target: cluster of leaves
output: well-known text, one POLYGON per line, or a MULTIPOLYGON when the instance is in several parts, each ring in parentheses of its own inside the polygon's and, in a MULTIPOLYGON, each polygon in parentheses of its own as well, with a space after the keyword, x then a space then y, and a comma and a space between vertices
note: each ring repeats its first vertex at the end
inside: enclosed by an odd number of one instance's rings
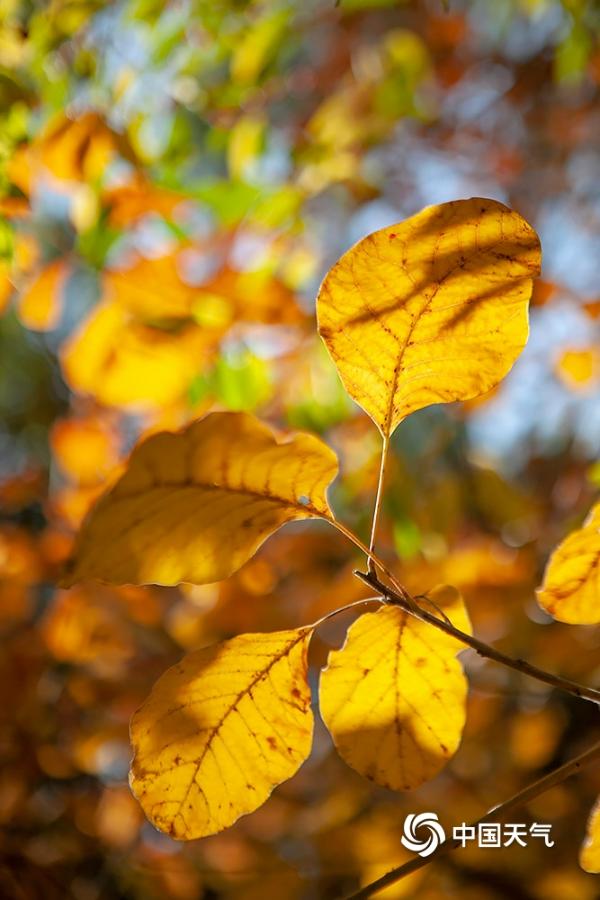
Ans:
MULTIPOLYGON (((476 199, 447 203, 368 236, 343 256, 326 277, 316 300, 320 332, 349 392, 377 424, 384 440, 379 491, 383 490, 387 443, 396 427, 411 413, 432 403, 470 399, 493 388, 507 372, 527 342, 527 304, 540 266, 539 239, 526 221, 497 202, 476 199)), ((338 470, 333 452, 313 436, 301 434, 283 442, 246 414, 213 413, 176 434, 161 433, 135 450, 123 476, 92 510, 80 534, 67 584, 89 576, 111 583, 210 583, 234 573, 276 527, 295 519, 323 517, 361 546, 360 540, 337 523, 324 493, 338 470)), ((216 833, 263 803, 275 785, 294 774, 311 750, 312 724, 307 668, 308 641, 317 624, 291 631, 241 636, 194 653, 163 675, 132 721, 132 787, 154 825, 182 840, 216 833)), ((344 648, 331 654, 320 685, 320 711, 342 757, 356 770, 384 787, 409 791, 435 775, 457 749, 465 719, 466 681, 455 655, 460 644, 394 606, 361 616, 351 628, 344 648)), ((598 622, 596 589, 591 584, 599 557, 597 518, 593 515, 583 531, 570 537, 550 562, 539 600, 552 613, 570 622, 598 622)), ((468 617, 456 590, 444 586, 429 593, 427 600, 458 632, 469 632, 468 617)), ((369 564, 395 580, 373 554, 378 508, 376 504, 369 564)), ((591 866, 598 850, 596 837, 584 854, 584 864, 591 866)))
MULTIPOLYGON (((477 400, 411 414, 387 449, 386 492, 379 501, 380 555, 400 558, 403 585, 414 596, 436 584, 454 583, 465 597, 476 633, 580 682, 595 677, 594 631, 555 625, 530 601, 550 550, 580 523, 600 480, 592 435, 598 378, 598 304, 593 276, 594 247, 584 253, 595 223, 594 106, 600 80, 597 9, 588 2, 389 3, 385 0, 244 3, 60 0, 44 5, 5 0, 0 15, 0 605, 3 740, 0 813, 3 847, 0 893, 62 896, 194 899, 203 889, 244 897, 341 893, 404 861, 398 838, 404 816, 418 804, 466 818, 578 751, 595 724, 594 707, 538 683, 516 682, 514 672, 464 661, 471 683, 466 739, 443 773, 416 794, 387 793, 339 764, 317 716, 311 760, 254 815, 197 844, 175 844, 149 828, 125 784, 129 719, 165 667, 186 652, 248 632, 287 632, 378 591, 354 578, 355 547, 334 528, 284 529, 222 583, 140 588, 88 583, 64 590, 55 587, 81 521, 98 496, 122 475, 131 445, 156 431, 181 428, 211 410, 254 411, 271 423, 316 432, 337 449, 344 474, 329 491, 338 521, 366 541, 379 464, 379 442, 346 393, 313 328, 313 299, 320 276, 353 239, 432 202, 484 192, 515 206, 537 225, 548 250, 545 280, 534 287, 532 342, 517 377, 477 400), (522 441, 502 444, 501 467, 472 439, 482 420, 498 417, 497 447, 511 429, 502 410, 518 407, 522 441), (559 214, 559 239, 549 227, 559 214), (515 384, 531 401, 514 398, 515 384)), ((595 887, 572 863, 582 835, 572 822, 598 789, 597 774, 588 769, 567 792, 558 789, 529 809, 557 832, 551 875, 545 853, 501 854, 535 896, 593 898, 595 887)), ((550 570, 539 598, 558 620, 594 618, 593 551, 572 568, 550 570), (588 586, 581 610, 569 613, 569 596, 588 586)), ((449 877, 466 897, 474 881, 479 899, 513 891, 491 858, 464 855, 431 873, 423 897, 445 896, 449 877)), ((309 683, 346 630, 347 612, 321 623, 310 638, 309 683)), ((376 373, 362 401, 385 394, 383 362, 395 354, 372 330, 376 373)), ((357 372, 343 365, 342 330, 330 322, 340 374, 353 395, 357 372)), ((160 563, 166 581, 187 565, 207 573, 203 556, 166 559, 160 563)), ((264 526, 308 515, 304 502, 263 515, 264 526)), ((445 761, 431 745, 424 755, 434 763, 445 761)), ((136 542, 135 565, 150 565, 136 542)), ((209 537, 198 520, 191 540, 209 537)), ((461 623, 450 595, 447 615, 461 623)), ((592 523, 578 549, 595 538, 592 523)), ((401 613, 387 604, 378 616, 401 613)), ((186 527, 173 511, 173 529, 186 527)), ((428 642, 443 635, 429 626, 428 642)))

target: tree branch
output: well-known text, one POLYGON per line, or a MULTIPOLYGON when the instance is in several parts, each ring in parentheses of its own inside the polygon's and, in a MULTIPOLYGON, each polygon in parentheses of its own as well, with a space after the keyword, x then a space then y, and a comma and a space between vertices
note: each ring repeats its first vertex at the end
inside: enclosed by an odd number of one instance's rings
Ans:
POLYGON ((399 606, 411 615, 443 631, 476 651, 481 657, 489 659, 558 689, 600 705, 600 690, 588 687, 545 671, 521 659, 511 658, 493 647, 461 631, 448 622, 424 610, 415 603, 414 598, 408 598, 381 582, 376 574, 355 571, 355 575, 382 595, 387 602, 399 606))
MULTIPOLYGON (((540 779, 502 803, 492 808, 481 818, 471 823, 469 827, 476 827, 480 824, 497 821, 514 809, 527 803, 568 778, 593 761, 600 758, 600 741, 582 754, 540 779)), ((414 872, 426 866, 441 856, 461 846, 461 842, 453 839, 447 839, 428 858, 416 857, 403 865, 392 870, 385 875, 351 895, 347 900, 363 900, 414 872)))

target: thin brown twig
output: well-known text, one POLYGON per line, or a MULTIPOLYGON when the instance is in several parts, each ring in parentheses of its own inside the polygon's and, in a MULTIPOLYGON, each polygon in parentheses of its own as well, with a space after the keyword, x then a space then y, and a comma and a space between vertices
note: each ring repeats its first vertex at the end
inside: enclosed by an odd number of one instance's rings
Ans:
POLYGON ((481 657, 489 659, 551 686, 600 705, 600 690, 585 686, 545 671, 524 660, 510 657, 493 647, 458 629, 450 623, 426 611, 413 602, 407 604, 406 597, 386 585, 374 574, 355 571, 355 575, 383 596, 390 603, 399 606, 407 612, 422 621, 430 624, 475 650, 481 657))
MULTIPOLYGON (((586 751, 488 811, 484 816, 467 826, 475 828, 484 823, 495 822, 512 810, 527 803, 553 787, 561 783, 584 767, 600 757, 600 741, 586 751)), ((386 887, 426 866, 441 856, 461 846, 461 841, 454 839, 447 839, 428 857, 416 857, 408 862, 392 870, 385 875, 369 884, 347 898, 347 900, 364 900, 386 887)))

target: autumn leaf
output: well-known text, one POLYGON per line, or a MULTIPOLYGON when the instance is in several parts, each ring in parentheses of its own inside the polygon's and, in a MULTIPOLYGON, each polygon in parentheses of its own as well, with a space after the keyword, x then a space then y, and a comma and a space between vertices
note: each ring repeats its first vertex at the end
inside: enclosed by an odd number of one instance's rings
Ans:
POLYGON ((507 374, 526 343, 528 334, 527 305, 540 264, 540 248, 536 233, 520 215, 494 200, 474 198, 429 207, 408 220, 373 233, 349 250, 330 270, 321 287, 317 302, 319 329, 349 394, 363 407, 387 437, 409 413, 434 403, 470 399, 491 389, 507 374))
POLYGON ((153 213, 158 214, 167 219, 172 218, 175 210, 185 201, 185 197, 177 193, 156 186, 136 173, 132 181, 108 190, 104 192, 104 200, 109 209, 109 222, 117 228, 127 228, 145 216, 153 213))
MULTIPOLYGON (((455 656, 462 646, 453 638, 416 619, 398 607, 387 605, 377 612, 364 614, 350 627, 343 649, 330 653, 320 684, 320 708, 323 719, 341 756, 352 768, 376 783, 395 790, 410 790, 432 778, 450 759, 459 745, 466 715, 467 682, 460 663, 455 656)), ((430 597, 459 629, 470 632, 468 617, 459 592, 448 586, 440 586, 430 593, 430 597)))
POLYGON ((105 273, 103 281, 106 294, 111 300, 119 304, 142 322, 148 322, 189 317, 197 289, 182 280, 177 256, 173 254, 160 257, 138 258, 130 268, 121 271, 117 270, 105 273))
POLYGON ((131 738, 134 751, 130 777, 131 787, 154 826, 180 840, 188 840, 216 833, 260 806, 269 796, 274 787, 293 775, 310 753, 313 727, 310 692, 307 680, 307 651, 311 628, 263 634, 249 634, 193 652, 161 676, 147 700, 131 720, 131 738))
POLYGON ((107 405, 142 411, 168 405, 183 396, 195 377, 209 365, 214 355, 204 330, 188 322, 175 331, 151 327, 136 321, 116 302, 103 301, 97 305, 80 327, 63 345, 61 351, 61 365, 66 380, 74 391, 90 395, 107 405))
POLYGON ((586 833, 586 837, 580 851, 579 861, 582 868, 589 873, 596 874, 600 873, 600 797, 599 797, 590 814, 587 825, 586 833))
POLYGON ((555 366, 556 372, 561 381, 569 388, 576 391, 585 391, 596 386, 600 375, 600 351, 594 346, 577 349, 568 349, 563 352, 557 361, 555 366))
POLYGON ((540 605, 557 620, 571 624, 597 624, 600 620, 600 502, 591 511, 582 528, 571 533, 558 547, 551 556, 546 567, 542 585, 537 592, 537 598, 540 605))
POLYGON ((74 482, 84 485, 93 485, 104 480, 118 462, 117 438, 111 427, 90 417, 70 417, 56 420, 50 432, 49 439, 54 458, 60 467, 74 482))
POLYGON ((53 330, 58 325, 62 312, 62 297, 65 283, 68 273, 68 268, 63 260, 58 259, 46 266, 32 278, 26 289, 21 292, 18 301, 18 308, 19 316, 24 325, 32 330, 45 331, 53 330))
POLYGON ((316 437, 301 433, 281 439, 254 417, 245 413, 212 413, 177 433, 157 433, 135 449, 124 475, 93 509, 81 530, 66 585, 88 577, 115 584, 132 583, 175 584, 181 582, 206 583, 224 579, 240 567, 275 529, 289 521, 314 517, 332 518, 326 498, 326 488, 338 472, 336 455, 316 437))
POLYGON ((13 285, 10 276, 10 266, 5 261, 0 259, 0 314, 2 314, 9 302, 13 289, 13 285))

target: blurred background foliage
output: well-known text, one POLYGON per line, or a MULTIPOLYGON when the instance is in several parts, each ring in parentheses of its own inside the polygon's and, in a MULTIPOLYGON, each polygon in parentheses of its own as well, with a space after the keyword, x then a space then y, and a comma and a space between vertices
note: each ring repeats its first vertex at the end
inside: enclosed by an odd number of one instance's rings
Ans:
MULTIPOLYGON (((287 527, 233 578, 221 585, 178 588, 53 588, 78 526, 93 499, 114 479, 135 440, 158 429, 175 428, 215 407, 253 411, 279 425, 324 433, 343 459, 333 501, 342 518, 366 536, 377 474, 379 443, 373 426, 345 395, 315 331, 314 296, 326 268, 354 241, 431 203, 475 195, 499 198, 525 215, 540 232, 546 263, 532 303, 530 344, 503 386, 475 403, 424 410, 405 422, 394 437, 382 552, 399 557, 402 580, 419 593, 444 580, 464 591, 479 636, 569 678, 591 683, 598 674, 597 629, 554 623, 536 607, 534 592, 550 549, 582 520, 600 485, 600 104, 600 7, 584 0, 428 0, 296 0, 3 1, 0 13, 0 706, 0 895, 49 899, 337 897, 402 861, 401 826, 406 813, 434 809, 445 826, 468 819, 585 747, 598 727, 597 709, 466 655, 472 685, 466 738, 448 770, 415 794, 395 795, 366 783, 343 765, 320 726, 311 760, 258 811, 224 834, 182 846, 152 830, 127 789, 128 720, 159 674, 186 650, 245 631, 293 627, 363 595, 351 572, 357 561, 336 535, 317 526, 287 527)), ((556 846, 462 851, 380 896, 594 900, 598 882, 577 868, 577 853, 600 773, 591 771, 531 803, 519 820, 552 822, 556 846)), ((341 624, 329 625, 314 650, 315 669, 344 636, 341 624)))

